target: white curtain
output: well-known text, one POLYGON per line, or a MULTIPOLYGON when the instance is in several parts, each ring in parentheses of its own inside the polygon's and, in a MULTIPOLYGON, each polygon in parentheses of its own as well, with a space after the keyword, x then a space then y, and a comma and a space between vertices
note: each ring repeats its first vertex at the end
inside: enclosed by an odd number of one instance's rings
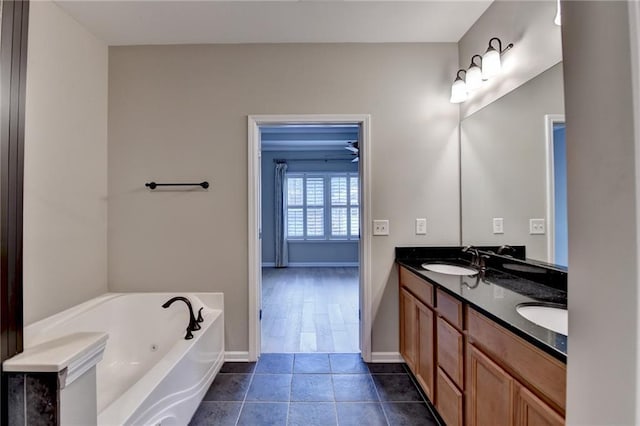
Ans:
POLYGON ((288 247, 285 232, 285 217, 286 211, 285 200, 286 182, 285 178, 287 167, 286 162, 277 162, 275 168, 275 242, 275 267, 288 267, 288 247))

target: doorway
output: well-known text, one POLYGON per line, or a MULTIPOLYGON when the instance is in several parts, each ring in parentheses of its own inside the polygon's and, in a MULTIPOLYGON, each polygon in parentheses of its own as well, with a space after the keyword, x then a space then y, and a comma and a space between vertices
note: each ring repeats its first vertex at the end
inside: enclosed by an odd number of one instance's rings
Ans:
POLYGON ((358 295, 359 237, 359 125, 355 123, 337 124, 296 124, 260 126, 261 146, 261 181, 262 247, 261 352, 277 353, 310 352, 338 353, 359 352, 359 299, 358 295))
MULTIPOLYGON (((365 361, 370 360, 371 311, 370 306, 370 224, 369 163, 368 159, 369 135, 369 117, 365 115, 305 115, 301 116, 249 116, 249 321, 250 337, 248 358, 255 361, 262 352, 360 352, 365 361), (263 205, 281 205, 282 243, 286 248, 286 253, 274 253, 279 244, 272 243, 276 227, 262 221, 274 217, 263 213, 263 205), (272 168, 275 174, 278 164, 284 164, 280 182, 280 199, 270 192, 268 201, 262 191, 263 166, 272 168), (299 133, 300 129, 325 131, 324 137, 306 135, 307 140, 298 140, 299 150, 282 150, 301 137, 285 135, 299 133), (331 309, 334 313, 333 325, 337 325, 339 317, 346 313, 348 326, 343 322, 336 339, 331 335, 331 309), (332 286, 347 301, 343 309, 330 295, 332 286), (321 140, 330 145, 334 148, 321 152, 311 145, 321 140), (338 130, 351 134, 341 139, 327 135, 338 130), (317 327, 323 328, 331 339, 318 336, 317 327), (268 235, 270 240, 263 253, 263 242, 268 235), (324 260, 316 256, 312 262, 314 251, 325 256, 324 260), (294 327, 287 331, 286 327, 293 323, 294 327), (326 170, 318 170, 323 164, 326 170)), ((271 188, 276 187, 274 178, 271 188)))
POLYGON ((566 267, 568 266, 568 232, 567 209, 567 172, 566 149, 566 128, 564 115, 545 115, 547 134, 547 177, 548 235, 548 262, 566 267))

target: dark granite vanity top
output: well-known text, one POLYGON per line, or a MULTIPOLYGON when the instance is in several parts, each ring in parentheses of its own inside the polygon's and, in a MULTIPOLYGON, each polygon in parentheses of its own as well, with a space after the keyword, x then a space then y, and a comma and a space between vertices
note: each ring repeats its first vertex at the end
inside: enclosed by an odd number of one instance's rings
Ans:
POLYGON ((425 263, 446 263, 469 266, 471 258, 461 251, 461 247, 407 248, 397 247, 396 252, 396 262, 417 275, 464 302, 524 339, 558 359, 566 363, 567 345, 567 337, 563 335, 534 324, 523 317, 516 311, 516 306, 523 303, 545 303, 566 306, 567 301, 566 282, 566 270, 549 267, 517 258, 517 253, 512 257, 491 255, 487 262, 486 272, 471 276, 457 276, 438 273, 425 270, 421 265, 425 263))

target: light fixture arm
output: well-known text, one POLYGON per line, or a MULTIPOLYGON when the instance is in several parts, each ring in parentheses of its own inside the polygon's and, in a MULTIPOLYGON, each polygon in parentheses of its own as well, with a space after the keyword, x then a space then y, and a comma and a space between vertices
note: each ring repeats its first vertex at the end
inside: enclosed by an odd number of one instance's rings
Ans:
POLYGON ((474 66, 480 67, 481 69, 482 63, 482 56, 478 54, 474 54, 471 59, 471 63, 469 67, 470 68, 474 66), (479 63, 477 63, 475 62, 475 58, 479 58, 479 63))
POLYGON ((513 43, 508 44, 504 49, 503 51, 502 47, 502 43, 501 41, 498 37, 494 37, 489 40, 489 49, 495 49, 495 47, 491 45, 494 40, 498 42, 498 48, 497 50, 500 55, 504 54, 507 51, 513 47, 513 43))

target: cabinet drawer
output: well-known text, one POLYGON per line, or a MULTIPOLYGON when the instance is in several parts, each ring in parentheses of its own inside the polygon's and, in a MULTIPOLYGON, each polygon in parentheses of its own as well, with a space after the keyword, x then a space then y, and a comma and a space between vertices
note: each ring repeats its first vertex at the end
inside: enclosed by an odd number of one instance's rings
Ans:
POLYGON ((467 316, 467 324, 469 341, 480 347, 484 351, 527 384, 531 388, 551 402, 560 413, 564 416, 566 396, 566 365, 549 355, 472 309, 468 309, 467 316))
POLYGON ((440 315, 447 319, 453 325, 461 331, 463 328, 463 303, 443 291, 439 289, 437 291, 437 309, 440 315))
POLYGON ((456 385, 463 390, 463 367, 464 363, 463 350, 463 338, 462 334, 441 318, 437 318, 437 362, 441 369, 446 372, 456 385))
POLYGON ((437 375, 437 388, 436 409, 442 418, 448 426, 463 426, 463 394, 456 386, 446 375, 440 368, 438 368, 437 375))
POLYGON ((413 294, 423 303, 429 306, 433 306, 433 286, 426 281, 421 279, 404 267, 400 267, 400 285, 404 287, 413 294))

